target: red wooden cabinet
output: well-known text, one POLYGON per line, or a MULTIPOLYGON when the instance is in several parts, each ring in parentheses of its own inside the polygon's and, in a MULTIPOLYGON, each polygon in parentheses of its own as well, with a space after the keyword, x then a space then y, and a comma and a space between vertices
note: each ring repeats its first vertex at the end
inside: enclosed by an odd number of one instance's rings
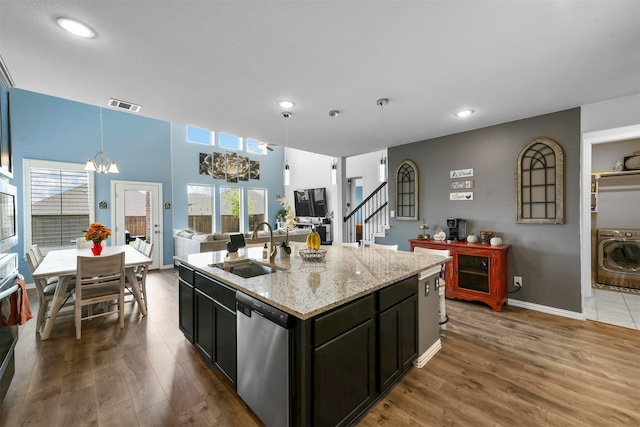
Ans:
POLYGON ((429 241, 418 239, 409 240, 411 251, 417 246, 434 249, 448 249, 452 258, 451 262, 446 265, 445 272, 446 287, 445 292, 446 297, 472 301, 481 301, 487 304, 495 311, 501 311, 502 307, 507 301, 508 292, 507 267, 507 252, 511 245, 506 244, 495 246, 477 243, 429 241))

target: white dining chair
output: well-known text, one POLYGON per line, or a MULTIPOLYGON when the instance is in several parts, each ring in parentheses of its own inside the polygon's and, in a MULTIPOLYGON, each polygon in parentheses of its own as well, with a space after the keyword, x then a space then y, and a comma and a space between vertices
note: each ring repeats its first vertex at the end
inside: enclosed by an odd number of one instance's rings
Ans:
POLYGON ((359 243, 357 242, 335 242, 335 241, 331 244, 334 246, 340 246, 351 247, 355 247, 355 248, 359 247, 359 243))
MULTIPOLYGON (((35 332, 38 334, 49 310, 59 281, 58 277, 55 277, 47 279, 40 278, 34 279, 34 283, 39 300, 38 311, 36 317, 36 325, 35 332)), ((34 272, 40 263, 37 259, 36 253, 31 249, 27 252, 26 257, 32 274, 34 272)), ((73 301, 69 299, 73 295, 73 290, 70 286, 65 295, 65 300, 62 307, 73 305, 73 301)))
POLYGON ((136 237, 134 244, 134 248, 139 251, 141 251, 142 245, 144 242, 145 241, 138 237, 136 237))
POLYGON ((123 251, 112 255, 97 256, 77 256, 77 270, 75 290, 75 317, 76 339, 81 339, 81 321, 117 313, 119 317, 120 328, 124 328, 124 298, 125 276, 125 255, 123 251), (111 310, 107 307, 101 312, 94 314, 89 309, 85 316, 81 310, 85 306, 113 301, 115 298, 118 302, 116 310, 111 310))
MULTIPOLYGON (((450 262, 444 262, 441 267, 438 290, 439 296, 439 305, 440 325, 441 329, 446 330, 446 324, 448 321, 448 316, 446 312, 446 303, 445 290, 446 282, 445 278, 447 265, 450 262)), ((450 251, 445 249, 435 249, 420 247, 414 247, 414 253, 436 255, 448 258, 450 257, 450 251)))
POLYGON ((43 257, 43 255, 40 248, 37 244, 33 244, 32 246, 31 244, 30 250, 33 253, 38 264, 42 261, 43 257))
MULTIPOLYGON (((84 249, 91 248, 93 245, 93 241, 89 240, 87 240, 83 235, 82 237, 78 237, 76 240, 76 248, 79 249, 84 249)), ((100 244, 104 247, 106 244, 106 240, 102 240, 100 244)))
POLYGON ((370 247, 373 248, 388 250, 393 251, 397 251, 398 249, 398 245, 388 245, 375 243, 371 242, 373 243, 370 243, 370 247))
MULTIPOLYGON (((135 276, 142 300, 146 307, 148 308, 146 294, 146 278, 149 267, 148 265, 144 266, 139 266, 134 269, 134 276, 135 276)), ((144 255, 151 258, 153 251, 153 244, 142 240, 139 251, 144 255)), ((132 294, 130 287, 136 285, 130 283, 127 277, 125 284, 127 291, 132 294)), ((129 302, 134 302, 136 299, 128 301, 129 302)))

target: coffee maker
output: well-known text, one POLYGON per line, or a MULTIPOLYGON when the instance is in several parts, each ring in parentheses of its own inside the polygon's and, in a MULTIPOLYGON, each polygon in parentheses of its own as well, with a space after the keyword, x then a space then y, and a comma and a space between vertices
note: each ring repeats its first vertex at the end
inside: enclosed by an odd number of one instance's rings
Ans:
POLYGON ((447 218, 447 226, 449 229, 449 233, 448 240, 453 241, 465 241, 467 232, 466 229, 466 220, 458 218, 447 218))

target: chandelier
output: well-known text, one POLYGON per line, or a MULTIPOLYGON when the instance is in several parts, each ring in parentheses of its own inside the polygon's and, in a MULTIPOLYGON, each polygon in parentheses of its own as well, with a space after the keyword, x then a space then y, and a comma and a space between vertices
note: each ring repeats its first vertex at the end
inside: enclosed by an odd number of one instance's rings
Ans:
POLYGON ((101 174, 114 173, 119 173, 118 167, 114 161, 109 161, 109 160, 106 154, 103 150, 103 127, 102 108, 100 108, 100 150, 94 157, 94 159, 88 159, 84 168, 85 171, 92 171, 97 172, 101 174))

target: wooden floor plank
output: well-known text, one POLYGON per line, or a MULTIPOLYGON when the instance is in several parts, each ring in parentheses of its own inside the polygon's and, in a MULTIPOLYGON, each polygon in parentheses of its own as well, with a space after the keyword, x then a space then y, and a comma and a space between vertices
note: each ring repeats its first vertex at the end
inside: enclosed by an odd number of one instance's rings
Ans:
MULTIPOLYGON (((506 305, 502 312, 494 312, 484 304, 447 300, 448 330, 441 333, 442 349, 421 369, 414 368, 356 424, 364 427, 427 426, 565 426, 569 427, 640 426, 640 331, 595 322, 570 319, 506 305)), ((178 329, 177 292, 177 270, 151 271, 147 277, 149 316, 141 317, 135 304, 125 304, 125 329, 119 329, 117 316, 109 316, 82 323, 82 340, 76 340, 72 316, 57 318, 51 338, 43 343, 36 335, 33 321, 22 326, 16 353, 16 376, 0 409, 0 425, 10 427, 26 425, 169 426, 261 426, 260 422, 244 403, 206 364, 178 329)), ((34 294, 29 300, 35 305, 38 297, 34 294)))

